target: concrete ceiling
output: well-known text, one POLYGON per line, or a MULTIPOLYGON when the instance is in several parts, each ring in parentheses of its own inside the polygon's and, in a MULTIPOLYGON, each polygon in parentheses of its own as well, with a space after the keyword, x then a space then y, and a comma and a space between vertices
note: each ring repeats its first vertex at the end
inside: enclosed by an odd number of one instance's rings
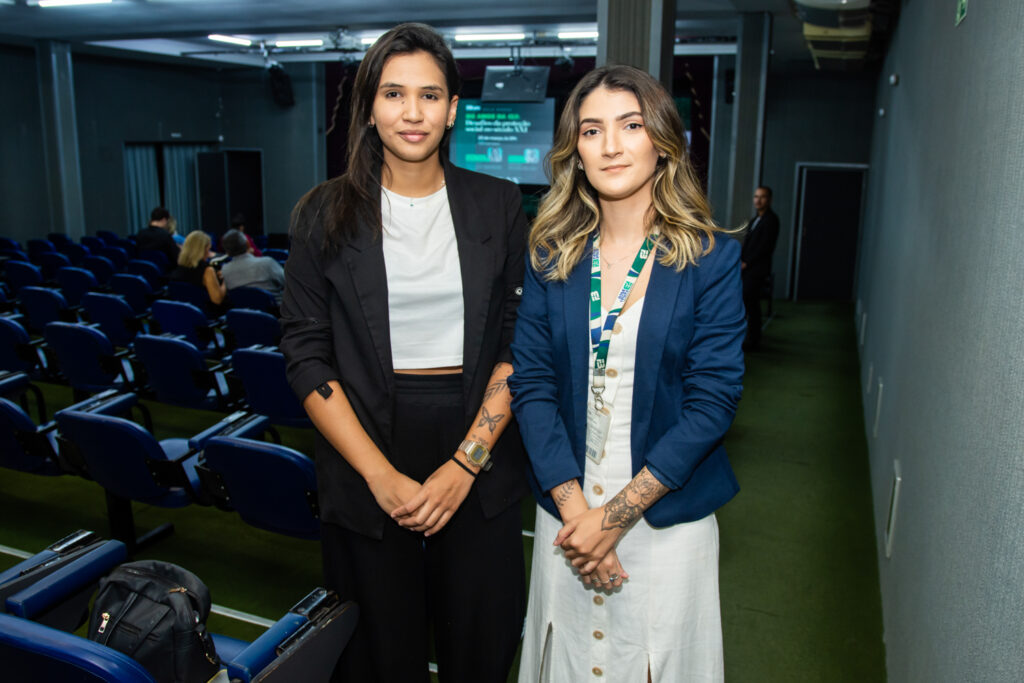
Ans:
MULTIPOLYGON (((329 33, 342 28, 359 36, 378 32, 402 21, 423 21, 438 27, 502 27, 528 31, 551 30, 596 22, 597 0, 430 0, 387 0, 378 3, 365 0, 113 0, 112 4, 53 8, 35 7, 36 0, 0 0, 0 42, 26 43, 44 38, 81 44, 104 41, 109 45, 148 51, 140 39, 153 40, 153 53, 166 52, 169 40, 194 42, 198 49, 211 47, 206 34, 223 33, 269 40, 306 33, 329 33)), ((775 37, 773 46, 778 64, 811 61, 788 0, 677 0, 677 34, 693 37, 735 35, 735 20, 740 12, 769 12, 774 15, 775 37)))

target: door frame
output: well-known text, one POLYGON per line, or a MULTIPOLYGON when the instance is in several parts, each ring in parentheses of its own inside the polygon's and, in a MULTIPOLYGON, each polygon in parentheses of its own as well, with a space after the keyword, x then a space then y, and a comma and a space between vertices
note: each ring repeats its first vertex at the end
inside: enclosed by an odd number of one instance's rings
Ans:
MULTIPOLYGON (((858 248, 862 232, 868 185, 869 164, 859 163, 804 162, 795 162, 792 204, 795 216, 793 221, 791 235, 791 247, 787 256, 787 290, 790 300, 798 301, 799 270, 801 251, 801 240, 803 229, 804 206, 802 201, 805 172, 812 169, 845 170, 863 170, 858 229, 858 248)), ((860 257, 859 248, 856 256, 854 276, 856 285, 860 257)))

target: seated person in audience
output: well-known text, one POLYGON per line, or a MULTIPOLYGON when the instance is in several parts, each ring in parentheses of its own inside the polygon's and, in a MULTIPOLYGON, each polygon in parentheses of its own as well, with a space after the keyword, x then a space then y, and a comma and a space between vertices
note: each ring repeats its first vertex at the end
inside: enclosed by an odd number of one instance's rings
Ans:
POLYGON ((185 236, 178 233, 177 228, 177 221, 172 215, 168 223, 168 231, 171 235, 175 243, 180 247, 184 244, 185 236))
MULTIPOLYGON (((231 224, 231 229, 236 230, 244 234, 253 255, 259 257, 263 255, 262 252, 255 243, 251 236, 246 233, 245 226, 246 221, 244 215, 239 213, 233 216, 231 224)), ((223 251, 223 236, 220 243, 223 251)))
POLYGON ((280 264, 270 257, 255 256, 245 235, 237 230, 230 230, 224 234, 221 240, 222 247, 231 260, 222 267, 221 271, 228 290, 240 287, 257 287, 271 292, 279 305, 284 284, 284 271, 280 264))
POLYGON ((171 215, 165 207, 157 207, 152 210, 149 225, 144 229, 138 232, 135 237, 136 244, 139 251, 159 251, 165 254, 171 267, 178 261, 179 248, 172 237, 169 226, 171 215))
POLYGON ((170 274, 171 279, 190 283, 205 290, 212 304, 217 305, 221 304, 226 297, 227 289, 221 276, 213 266, 209 265, 208 259, 213 256, 210 237, 204 231, 193 231, 185 238, 184 243, 177 261, 177 266, 170 274))

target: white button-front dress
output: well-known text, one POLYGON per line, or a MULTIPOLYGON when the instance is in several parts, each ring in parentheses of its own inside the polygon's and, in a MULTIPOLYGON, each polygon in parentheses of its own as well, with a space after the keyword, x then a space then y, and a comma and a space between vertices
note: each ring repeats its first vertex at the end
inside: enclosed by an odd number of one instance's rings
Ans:
MULTIPOLYGON (((714 514, 695 522, 655 528, 642 518, 621 537, 615 550, 629 578, 619 589, 607 590, 584 585, 561 550, 551 544, 563 524, 538 505, 527 618, 518 683, 569 683, 580 682, 647 683, 649 668, 653 683, 680 683, 724 680, 718 581, 719 531, 714 514)), ((592 509, 609 501, 631 480, 630 424, 637 335, 643 304, 642 297, 619 316, 610 343, 604 400, 611 410, 611 424, 604 457, 599 465, 587 459, 583 486, 586 499, 592 509)), ((594 356, 591 352, 590 365, 592 375, 594 356)))

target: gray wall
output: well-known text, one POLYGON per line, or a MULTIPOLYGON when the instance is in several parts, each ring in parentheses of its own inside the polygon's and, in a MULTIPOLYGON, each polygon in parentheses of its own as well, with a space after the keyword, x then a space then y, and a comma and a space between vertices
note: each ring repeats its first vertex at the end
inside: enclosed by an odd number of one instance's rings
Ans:
POLYGON ((284 108, 274 103, 269 93, 266 72, 260 68, 236 72, 224 79, 223 90, 225 106, 224 146, 232 147, 263 148, 263 160, 265 217, 264 232, 287 232, 291 208, 304 193, 326 178, 326 162, 324 137, 323 66, 318 64, 287 64, 285 69, 291 79, 296 103, 294 107, 284 108))
POLYGON ((860 307, 866 315, 861 352, 889 675, 891 681, 1019 681, 1024 670, 1024 325, 1024 93, 1019 76, 1024 60, 1024 3, 1014 0, 973 3, 962 26, 953 26, 953 4, 939 12, 929 2, 906 1, 876 92, 888 115, 876 119, 871 154, 872 174, 858 288, 860 307), (901 461, 903 478, 891 559, 885 559, 883 542, 894 459, 901 461), (879 380, 884 384, 877 436, 873 436, 879 380), (895 71, 902 81, 893 89, 884 78, 895 71))
MULTIPOLYGON (((796 220, 793 199, 795 168, 797 162, 848 163, 868 163, 871 134, 874 117, 875 77, 813 72, 789 72, 770 74, 767 91, 765 147, 762 182, 773 189, 773 208, 780 216, 780 235, 774 255, 775 297, 784 297, 789 295, 789 257, 792 250, 796 220)), ((747 218, 753 213, 752 202, 748 206, 747 218)))
MULTIPOLYGON (((106 228, 122 234, 142 227, 127 224, 123 144, 174 142, 217 144, 222 135, 222 146, 263 149, 264 168, 265 230, 285 232, 291 207, 303 193, 326 177, 322 134, 324 112, 322 66, 313 64, 287 65, 286 70, 292 77, 296 106, 282 109, 271 100, 263 69, 223 69, 74 54, 73 66, 84 207, 87 233, 106 228)), ((0 234, 22 241, 48 232, 49 218, 35 54, 32 49, 0 45, 0 90, 5 96, 0 112, 0 230, 0 234)))
POLYGON ((50 221, 41 120, 40 97, 37 83, 35 51, 31 49, 0 45, 0 91, 3 101, 0 111, 0 209, 0 234, 23 242, 30 238, 45 235, 49 230, 50 221))
MULTIPOLYGON (((122 234, 140 229, 145 226, 128 225, 123 152, 125 142, 148 143, 171 142, 216 143, 221 130, 218 114, 221 74, 211 69, 88 56, 75 54, 73 61, 78 132, 82 170, 83 199, 88 234, 104 228, 122 234)), ((186 232, 199 226, 182 225, 181 229, 186 232)))

